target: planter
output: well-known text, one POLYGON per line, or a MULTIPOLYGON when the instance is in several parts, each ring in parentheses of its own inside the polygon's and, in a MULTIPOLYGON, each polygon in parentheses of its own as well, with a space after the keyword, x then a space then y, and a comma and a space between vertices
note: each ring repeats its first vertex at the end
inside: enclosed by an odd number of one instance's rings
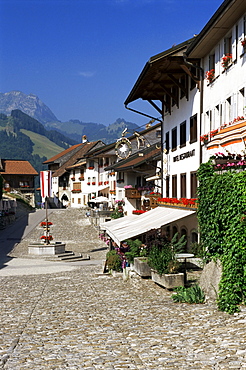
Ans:
POLYGON ((151 277, 154 282, 161 286, 166 288, 167 289, 174 289, 175 287, 182 286, 184 287, 184 275, 183 273, 171 274, 165 274, 161 275, 156 272, 157 271, 151 270, 151 277))
POLYGON ((139 275, 144 278, 149 277, 151 277, 151 269, 146 260, 146 257, 138 257, 134 258, 134 271, 139 275))

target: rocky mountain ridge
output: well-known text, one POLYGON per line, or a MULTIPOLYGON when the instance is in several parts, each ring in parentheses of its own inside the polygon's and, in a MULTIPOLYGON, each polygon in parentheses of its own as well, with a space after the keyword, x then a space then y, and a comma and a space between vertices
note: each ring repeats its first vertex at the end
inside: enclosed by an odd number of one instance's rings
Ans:
POLYGON ((44 124, 51 121, 58 121, 58 120, 51 110, 39 99, 36 95, 32 94, 27 95, 20 91, 12 91, 5 93, 0 93, 0 112, 5 114, 10 115, 13 110, 17 109, 22 111, 22 112, 44 124))
POLYGON ((12 91, 5 93, 0 93, 0 112, 8 116, 11 115, 12 110, 19 110, 43 124, 47 130, 55 130, 69 138, 77 142, 81 142, 81 136, 86 135, 89 141, 101 140, 107 144, 115 141, 120 137, 123 130, 127 127, 129 134, 132 134, 135 130, 139 130, 139 126, 131 122, 126 122, 123 118, 119 118, 113 123, 107 126, 103 124, 90 122, 84 122, 77 119, 72 119, 67 122, 60 122, 53 113, 36 95, 32 94, 27 95, 20 91, 12 91))

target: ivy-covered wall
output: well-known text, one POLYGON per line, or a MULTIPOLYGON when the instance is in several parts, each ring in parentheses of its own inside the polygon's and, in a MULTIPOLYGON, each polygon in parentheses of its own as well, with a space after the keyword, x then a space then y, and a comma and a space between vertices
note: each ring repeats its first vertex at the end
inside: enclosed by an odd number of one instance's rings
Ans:
POLYGON ((218 308, 229 313, 233 313, 239 310, 238 305, 246 302, 246 171, 239 172, 233 171, 221 173, 214 171, 212 164, 210 162, 201 165, 198 171, 199 186, 198 189, 198 218, 201 244, 205 252, 206 261, 219 259, 221 261, 223 270, 219 287, 218 302, 218 308))

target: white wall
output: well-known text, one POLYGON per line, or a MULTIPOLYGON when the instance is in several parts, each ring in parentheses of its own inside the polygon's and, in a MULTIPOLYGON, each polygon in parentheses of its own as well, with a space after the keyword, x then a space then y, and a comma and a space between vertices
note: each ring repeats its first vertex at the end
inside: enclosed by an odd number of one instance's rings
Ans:
MULTIPOLYGON (((200 134, 200 93, 196 87, 193 90, 189 92, 189 98, 188 102, 184 96, 181 100, 179 108, 175 107, 172 108, 172 114, 166 114, 164 118, 163 131, 163 139, 165 142, 166 136, 166 132, 169 131, 169 142, 170 148, 169 153, 163 155, 164 183, 164 188, 163 195, 166 196, 166 187, 165 180, 166 176, 170 176, 170 186, 169 193, 172 198, 172 176, 177 174, 177 197, 181 198, 180 187, 180 174, 185 173, 187 181, 186 186, 187 191, 186 195, 187 199, 191 197, 190 188, 190 173, 195 171, 199 168, 200 148, 199 140, 200 134), (193 143, 190 143, 190 119, 193 115, 197 114, 197 141, 193 143), (186 145, 181 147, 180 146, 180 124, 186 120, 186 145), (172 129, 177 127, 177 150, 173 151, 171 150, 172 142, 172 129), (192 156, 181 159, 186 156, 188 152, 192 152, 192 156)), ((164 141, 164 143, 164 149, 166 146, 164 141)))
MULTIPOLYGON (((232 121, 239 116, 243 116, 246 117, 246 59, 246 51, 241 44, 241 40, 245 37, 243 29, 243 23, 244 17, 241 17, 231 30, 221 39, 219 43, 212 48, 209 54, 215 54, 216 58, 215 73, 215 80, 210 84, 205 78, 204 83, 204 104, 203 102, 204 112, 202 118, 202 134, 205 134, 214 129, 221 129, 224 125, 228 125, 232 121), (221 64, 224 53, 224 40, 228 35, 232 35, 232 64, 226 71, 221 64)), ((244 149, 243 141, 241 144, 237 144, 230 146, 213 150, 206 150, 206 146, 204 146, 203 153, 204 161, 207 161, 210 156, 216 152, 222 152, 226 153, 226 149, 232 152, 239 152, 244 149)), ((203 61, 203 66, 205 73, 209 68, 209 55, 207 55, 203 61)))

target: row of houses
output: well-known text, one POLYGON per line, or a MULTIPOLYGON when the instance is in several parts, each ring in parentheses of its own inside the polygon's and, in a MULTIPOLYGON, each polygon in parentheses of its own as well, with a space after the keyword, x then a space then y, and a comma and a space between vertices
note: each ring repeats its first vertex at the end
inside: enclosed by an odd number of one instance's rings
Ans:
POLYGON ((77 208, 97 205, 96 201, 98 197, 107 201, 105 205, 109 208, 115 207, 119 201, 124 201, 124 214, 129 215, 135 210, 141 210, 144 206, 145 194, 160 188, 160 185, 156 184, 152 177, 157 176, 161 179, 160 169, 158 170, 157 162, 161 162, 161 122, 149 126, 140 132, 133 132, 127 139, 124 135, 118 142, 106 145, 101 141, 89 142, 84 136, 81 144, 75 145, 44 162, 52 172, 52 189, 54 198, 58 199, 63 205, 77 208), (122 144, 126 150, 122 151, 122 144))
MULTIPOLYGON (((113 207, 117 200, 123 201, 125 215, 130 216, 133 212, 146 210, 162 205, 152 201, 151 193, 159 193, 161 198, 172 199, 184 198, 189 199, 196 198, 197 186, 197 171, 201 163, 212 157, 224 159, 224 166, 241 164, 245 161, 246 118, 246 0, 225 0, 198 35, 157 55, 150 57, 140 74, 125 101, 125 108, 153 119, 152 125, 141 132, 135 132, 124 140, 124 135, 118 144, 105 145, 99 141, 92 143, 82 143, 45 162, 53 172, 53 188, 60 199, 70 203, 71 207, 85 206, 94 198, 100 196, 107 197, 113 207), (153 108, 153 116, 134 108, 134 103, 139 100, 144 101, 153 108)), ((151 218, 156 217, 163 222, 156 222, 164 234, 171 235, 178 232, 187 236, 187 247, 198 240, 197 221, 193 210, 186 216, 180 209, 174 218, 166 217, 173 210, 168 206, 161 209, 162 218, 156 209, 148 211, 149 219, 145 217, 145 225, 152 224, 151 218)), ((107 231, 116 242, 121 241, 108 223, 107 231)), ((137 227, 137 221, 131 220, 135 226, 135 235, 141 234, 141 226, 137 227)), ((123 239, 129 235, 126 225, 126 232, 121 234, 123 239)), ((146 234, 152 230, 142 228, 146 234)))

